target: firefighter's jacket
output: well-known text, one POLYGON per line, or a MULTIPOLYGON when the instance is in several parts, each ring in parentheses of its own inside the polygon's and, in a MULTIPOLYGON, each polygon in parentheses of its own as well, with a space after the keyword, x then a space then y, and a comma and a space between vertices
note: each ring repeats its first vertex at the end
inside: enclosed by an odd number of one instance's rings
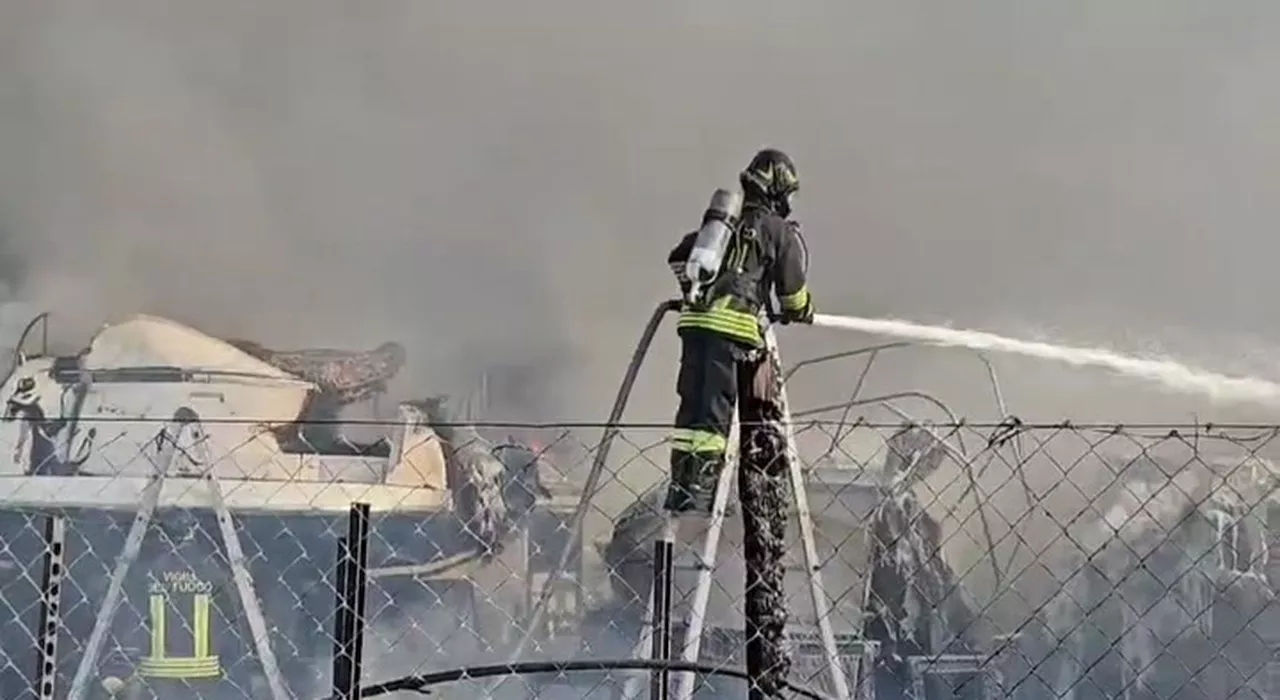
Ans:
MULTIPOLYGON (((800 311, 810 304, 806 275, 806 253, 796 225, 766 209, 748 204, 744 208, 741 224, 730 242, 718 277, 707 287, 698 305, 683 302, 678 330, 697 328, 713 332, 756 348, 764 345, 759 316, 771 291, 775 292, 784 311, 800 311)), ((690 282, 685 273, 685 264, 697 238, 697 231, 686 235, 670 253, 668 261, 680 284, 682 296, 687 296, 690 282)))

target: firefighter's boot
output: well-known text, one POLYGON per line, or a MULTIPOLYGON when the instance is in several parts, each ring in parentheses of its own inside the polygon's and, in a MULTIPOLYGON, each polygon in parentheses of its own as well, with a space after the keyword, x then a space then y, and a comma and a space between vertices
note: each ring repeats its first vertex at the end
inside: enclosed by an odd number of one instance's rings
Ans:
POLYGON ((674 514, 697 513, 709 515, 712 510, 715 492, 724 461, 723 455, 715 453, 690 453, 676 450, 671 452, 671 475, 664 507, 668 511, 674 514))

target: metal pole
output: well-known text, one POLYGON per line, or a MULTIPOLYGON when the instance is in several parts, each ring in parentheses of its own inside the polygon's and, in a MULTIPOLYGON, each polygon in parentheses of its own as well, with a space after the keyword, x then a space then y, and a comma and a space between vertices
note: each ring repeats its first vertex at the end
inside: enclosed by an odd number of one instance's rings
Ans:
POLYGON ((368 577, 367 573, 368 565, 370 506, 364 503, 357 503, 352 506, 349 517, 348 550, 352 557, 352 569, 350 573, 353 593, 354 607, 351 615, 352 633, 352 673, 355 689, 351 697, 356 700, 360 697, 359 686, 362 675, 363 641, 366 623, 365 614, 367 595, 368 577))
POLYGON ((46 518, 44 537, 45 549, 42 574, 39 627, 37 631, 37 650, 36 687, 38 700, 53 700, 55 687, 58 631, 60 620, 61 585, 64 572, 65 517, 58 515, 51 515, 46 518))
POLYGON ((369 516, 370 508, 368 504, 353 504, 349 512, 347 536, 339 539, 337 564, 335 573, 337 592, 332 669, 333 697, 345 700, 357 700, 360 696, 359 686, 361 678, 365 604, 368 578, 367 567, 369 516))
POLYGON ((348 543, 344 536, 337 540, 337 555, 335 565, 335 608, 333 637, 334 643, 331 663, 332 697, 347 700, 352 698, 353 677, 352 672, 352 635, 351 612, 354 608, 350 587, 348 543))
MULTIPOLYGON (((673 559, 674 543, 674 535, 678 528, 678 520, 673 516, 669 516, 664 536, 655 541, 654 548, 653 575, 653 613, 655 617, 652 641, 652 658, 656 661, 668 661, 671 657, 671 645, 672 623, 671 617, 674 563, 673 559)), ((650 700, 669 700, 669 674, 666 668, 652 671, 650 700)))

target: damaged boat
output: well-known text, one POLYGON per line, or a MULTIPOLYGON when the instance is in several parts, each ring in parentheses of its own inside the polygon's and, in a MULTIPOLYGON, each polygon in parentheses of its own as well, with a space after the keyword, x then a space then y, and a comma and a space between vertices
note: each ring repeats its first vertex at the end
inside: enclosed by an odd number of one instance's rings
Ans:
POLYGON ((22 698, 35 684, 50 683, 48 697, 168 697, 217 698, 296 698, 328 694, 337 547, 351 503, 368 503, 372 513, 369 559, 371 582, 367 603, 366 672, 375 676, 424 663, 484 658, 500 649, 527 591, 509 585, 510 573, 528 565, 526 529, 544 527, 540 509, 549 499, 541 456, 522 445, 496 445, 462 425, 446 397, 404 402, 386 434, 362 443, 342 435, 335 422, 342 407, 380 395, 406 361, 404 348, 389 342, 370 351, 274 350, 248 341, 219 339, 168 319, 139 315, 105 327, 76 355, 26 349, 46 315, 28 324, 0 393, 6 403, 0 429, 0 586, 10 611, 0 635, 0 697, 22 698), (41 636, 42 570, 52 531, 61 565, 57 634, 41 636))

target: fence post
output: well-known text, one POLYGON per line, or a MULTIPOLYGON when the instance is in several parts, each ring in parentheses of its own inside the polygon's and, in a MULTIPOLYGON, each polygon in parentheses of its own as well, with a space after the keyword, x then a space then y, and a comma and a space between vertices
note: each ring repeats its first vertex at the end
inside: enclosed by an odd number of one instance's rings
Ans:
POLYGON ((350 595, 348 588, 348 549, 346 537, 340 537, 337 542, 337 553, 334 572, 335 590, 332 666, 332 697, 342 700, 350 697, 351 675, 351 639, 352 633, 350 595))
POLYGON ((65 518, 59 514, 47 515, 43 538, 44 550, 40 605, 39 626, 36 639, 37 659, 35 678, 36 697, 40 700, 53 700, 56 675, 57 643, 60 620, 61 585, 64 572, 65 518))
MULTIPOLYGON (((654 542, 653 579, 653 604, 651 613, 653 617, 652 658, 657 661, 665 662, 671 659, 672 609, 673 577, 674 571, 673 544, 677 522, 675 513, 668 513, 666 530, 663 536, 654 542)), ((650 700, 669 700, 669 673, 666 667, 652 671, 650 700)))
POLYGON ((352 505, 348 515, 347 536, 339 539, 335 574, 336 588, 334 642, 332 665, 333 697, 343 700, 359 700, 360 690, 365 607, 367 583, 367 564, 370 508, 368 504, 357 503, 352 505))

